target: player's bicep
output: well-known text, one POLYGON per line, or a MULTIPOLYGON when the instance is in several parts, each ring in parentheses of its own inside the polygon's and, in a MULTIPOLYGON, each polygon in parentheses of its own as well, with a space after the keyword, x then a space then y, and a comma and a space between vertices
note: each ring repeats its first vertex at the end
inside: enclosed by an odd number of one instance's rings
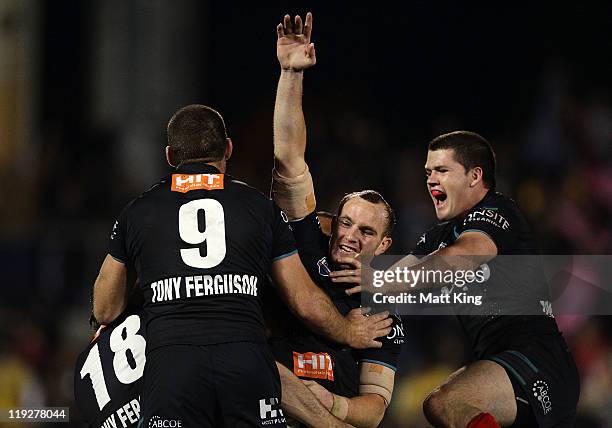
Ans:
POLYGON ((288 256, 274 260, 271 267, 271 277, 275 286, 276 286, 284 299, 290 298, 299 293, 304 286, 316 286, 312 283, 310 278, 301 261, 298 253, 294 252, 288 256))
POLYGON ((97 321, 103 324, 107 324, 113 321, 126 307, 128 287, 127 288, 128 270, 126 265, 107 254, 94 284, 94 296, 93 300, 94 306, 94 315, 97 321))
POLYGON ((394 386, 395 370, 384 365, 371 362, 362 362, 360 370, 360 380, 359 395, 375 394, 379 396, 384 400, 385 406, 388 406, 392 397, 394 386))
POLYGON ((292 312, 298 316, 302 321, 320 309, 316 307, 317 298, 323 293, 312 281, 300 259, 299 254, 296 253, 272 262, 271 277, 281 296, 292 312))

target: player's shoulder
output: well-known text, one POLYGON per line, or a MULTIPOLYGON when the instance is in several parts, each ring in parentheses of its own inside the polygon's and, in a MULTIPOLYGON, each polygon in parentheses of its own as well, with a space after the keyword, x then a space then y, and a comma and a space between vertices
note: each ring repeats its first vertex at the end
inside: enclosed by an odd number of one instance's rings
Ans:
POLYGON ((444 221, 436 223, 428 228, 425 232, 420 235, 417 241, 417 246, 426 246, 431 244, 435 242, 437 246, 439 238, 445 235, 452 227, 452 222, 448 221, 444 221))
POLYGON ((238 199, 240 203, 247 207, 258 210, 261 210, 269 215, 273 213, 275 209, 280 210, 275 205, 272 199, 261 191, 243 181, 239 180, 232 176, 226 175, 225 182, 225 189, 238 199))
POLYGON ((134 210, 148 205, 155 204, 154 200, 160 193, 164 192, 166 186, 169 182, 169 177, 163 177, 152 185, 146 190, 134 198, 129 201, 123 208, 123 212, 128 213, 134 210))
POLYGON ((505 219, 508 220, 523 219, 523 215, 520 210, 516 202, 511 198, 499 192, 489 191, 485 197, 468 212, 463 222, 473 221, 472 217, 485 215, 484 216, 502 221, 505 219))
POLYGON ((225 186, 227 190, 230 190, 243 193, 245 196, 249 196, 260 200, 269 202, 270 198, 258 189, 252 186, 247 183, 232 176, 225 174, 225 186))
POLYGON ((484 208, 492 208, 503 209, 509 211, 518 211, 518 206, 516 202, 510 197, 499 192, 495 191, 489 191, 487 194, 473 209, 484 208))

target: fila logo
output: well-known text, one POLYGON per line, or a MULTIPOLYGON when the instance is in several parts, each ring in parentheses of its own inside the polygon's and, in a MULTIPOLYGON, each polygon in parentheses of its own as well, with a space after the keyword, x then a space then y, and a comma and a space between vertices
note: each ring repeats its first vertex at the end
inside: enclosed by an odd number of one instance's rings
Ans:
POLYGON ((329 380, 334 382, 333 364, 330 355, 326 353, 314 353, 312 352, 300 353, 293 351, 294 370, 294 374, 299 377, 304 377, 329 380))
POLYGON ((274 397, 269 399, 260 399, 259 402, 260 413, 260 417, 262 421, 262 425, 270 425, 282 423, 286 423, 283 412, 279 405, 279 399, 274 397))
POLYGON ((171 191, 176 192, 185 193, 194 190, 216 190, 224 188, 224 174, 172 174, 172 180, 171 191))

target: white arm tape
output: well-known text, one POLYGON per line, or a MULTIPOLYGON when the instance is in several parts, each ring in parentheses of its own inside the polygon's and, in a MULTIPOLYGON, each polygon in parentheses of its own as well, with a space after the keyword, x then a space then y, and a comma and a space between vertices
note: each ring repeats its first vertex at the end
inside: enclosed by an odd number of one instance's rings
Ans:
POLYGON ((272 172, 272 196, 275 202, 287 215, 289 220, 293 220, 303 218, 315 210, 316 204, 313 181, 307 165, 305 171, 298 176, 290 178, 282 176, 274 168, 272 172))

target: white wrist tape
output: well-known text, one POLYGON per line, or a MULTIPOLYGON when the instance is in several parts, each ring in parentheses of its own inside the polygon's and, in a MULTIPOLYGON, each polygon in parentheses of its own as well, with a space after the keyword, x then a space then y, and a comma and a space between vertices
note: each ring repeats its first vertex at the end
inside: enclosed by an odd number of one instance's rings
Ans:
POLYGON ((305 171, 298 176, 290 178, 282 176, 274 168, 272 172, 272 196, 277 206, 285 212, 290 220, 300 219, 311 213, 315 210, 316 203, 312 178, 307 165, 305 171))
POLYGON ((339 419, 343 421, 347 419, 348 413, 349 402, 346 397, 340 396, 333 394, 334 401, 330 413, 339 419))

